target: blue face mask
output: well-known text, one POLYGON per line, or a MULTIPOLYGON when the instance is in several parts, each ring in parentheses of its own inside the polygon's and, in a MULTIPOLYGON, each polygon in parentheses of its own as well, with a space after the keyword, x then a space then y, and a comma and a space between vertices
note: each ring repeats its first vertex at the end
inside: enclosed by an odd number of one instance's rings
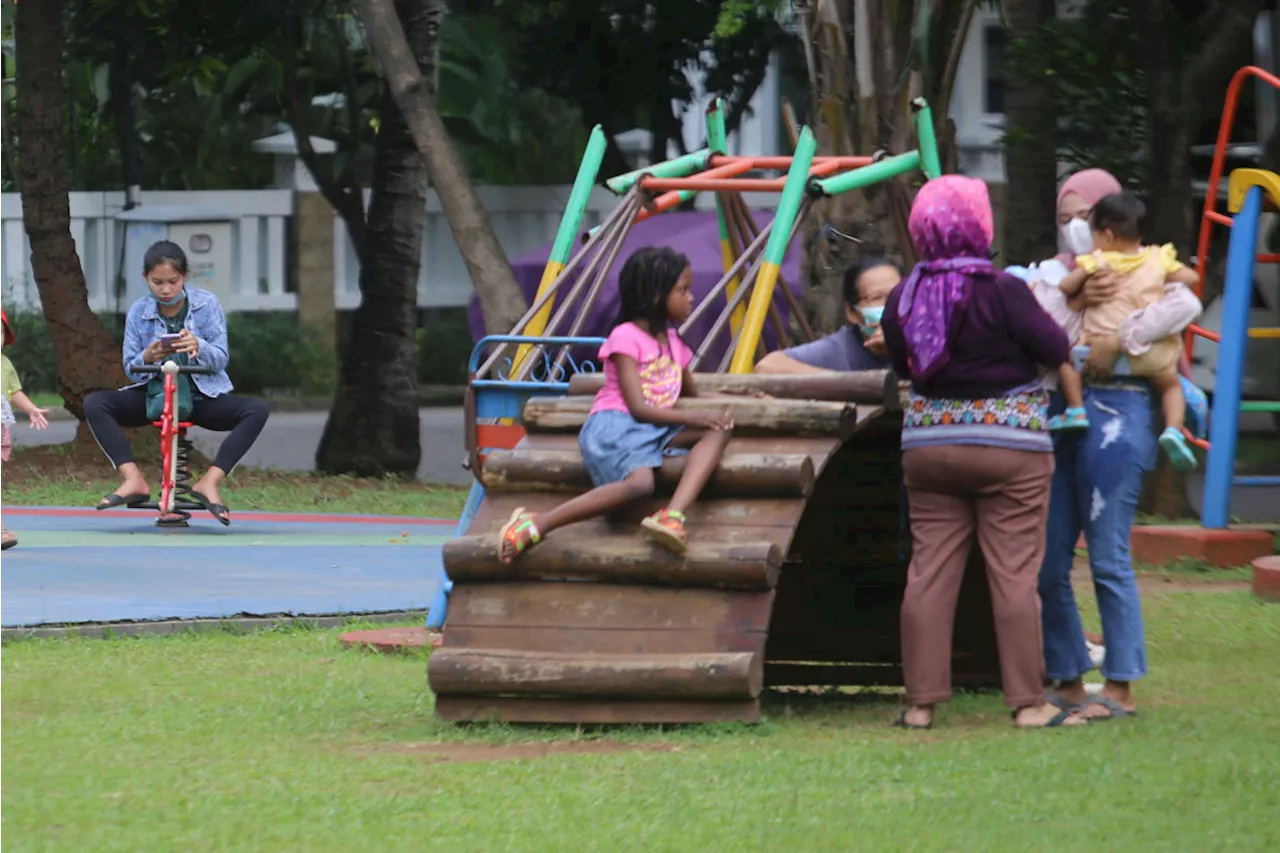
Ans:
POLYGON ((884 306, 870 306, 858 308, 863 317, 863 324, 860 328, 864 337, 871 337, 875 332, 881 323, 884 310, 884 306))
POLYGON ((180 291, 172 298, 168 300, 162 300, 153 294, 153 297, 158 304, 165 307, 172 307, 180 304, 186 298, 184 289, 180 291))

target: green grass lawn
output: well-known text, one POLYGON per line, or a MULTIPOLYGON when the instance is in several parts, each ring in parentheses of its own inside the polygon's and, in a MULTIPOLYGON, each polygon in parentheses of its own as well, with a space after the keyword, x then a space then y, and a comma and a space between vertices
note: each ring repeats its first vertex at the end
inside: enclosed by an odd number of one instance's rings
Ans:
POLYGON ((1280 758, 1279 606, 1262 604, 1242 590, 1200 591, 1189 581, 1146 594, 1152 676, 1141 684, 1141 717, 1074 730, 1014 731, 997 695, 964 695, 944 710, 931 733, 890 729, 896 698, 879 694, 769 697, 760 727, 576 729, 446 725, 432 721, 422 655, 385 657, 340 648, 336 631, 292 631, 104 640, 15 641, 3 647, 4 827, 7 850, 451 851, 955 851, 1258 851, 1280 849, 1280 811, 1274 794, 1280 758))

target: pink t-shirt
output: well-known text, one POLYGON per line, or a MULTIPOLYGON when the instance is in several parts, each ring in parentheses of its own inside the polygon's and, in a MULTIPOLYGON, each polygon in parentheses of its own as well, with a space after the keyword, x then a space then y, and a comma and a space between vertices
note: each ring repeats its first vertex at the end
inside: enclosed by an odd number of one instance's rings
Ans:
POLYGON ((682 371, 691 361, 693 353, 673 329, 667 329, 665 346, 634 323, 628 322, 615 327, 599 350, 599 356, 604 365, 605 384, 596 395, 590 414, 602 411, 629 411, 620 387, 617 370, 610 356, 616 354, 628 356, 636 360, 644 399, 647 404, 662 408, 671 408, 680 396, 682 385, 682 371))

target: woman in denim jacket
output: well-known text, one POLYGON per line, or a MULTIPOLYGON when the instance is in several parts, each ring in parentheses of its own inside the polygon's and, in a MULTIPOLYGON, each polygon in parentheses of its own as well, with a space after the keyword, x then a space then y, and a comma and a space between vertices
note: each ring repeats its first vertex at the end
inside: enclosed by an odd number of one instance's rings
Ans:
POLYGON ((225 525, 230 525, 230 514, 220 494, 220 484, 257 439, 269 415, 263 400, 235 395, 226 368, 229 360, 225 316, 217 299, 211 292, 186 285, 189 264, 180 246, 163 240, 151 246, 145 254, 143 273, 152 295, 137 300, 127 315, 123 347, 124 370, 135 383, 120 390, 94 392, 85 399, 85 416, 92 433, 121 476, 122 485, 96 506, 98 510, 150 501, 150 487, 135 461, 122 427, 144 427, 154 419, 148 416, 148 398, 159 390, 161 379, 133 371, 138 365, 159 363, 170 359, 211 368, 211 374, 178 375, 181 409, 189 399, 192 423, 207 429, 230 433, 217 452, 212 465, 193 486, 191 495, 225 525), (161 341, 161 335, 181 335, 170 346, 161 341))

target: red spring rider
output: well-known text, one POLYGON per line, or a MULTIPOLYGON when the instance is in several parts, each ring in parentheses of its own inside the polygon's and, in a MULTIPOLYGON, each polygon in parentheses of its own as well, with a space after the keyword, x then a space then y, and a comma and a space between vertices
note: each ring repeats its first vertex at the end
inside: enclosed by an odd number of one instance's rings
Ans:
POLYGON ((155 509, 159 512, 156 521, 157 527, 174 528, 188 528, 191 511, 205 509, 204 505, 191 499, 189 456, 193 446, 186 433, 193 423, 179 419, 177 376, 181 374, 208 374, 213 371, 204 365, 181 365, 171 359, 159 365, 137 365, 130 368, 136 373, 162 373, 164 377, 164 394, 161 418, 152 424, 160 430, 161 451, 162 485, 159 501, 130 504, 130 508, 155 509))

